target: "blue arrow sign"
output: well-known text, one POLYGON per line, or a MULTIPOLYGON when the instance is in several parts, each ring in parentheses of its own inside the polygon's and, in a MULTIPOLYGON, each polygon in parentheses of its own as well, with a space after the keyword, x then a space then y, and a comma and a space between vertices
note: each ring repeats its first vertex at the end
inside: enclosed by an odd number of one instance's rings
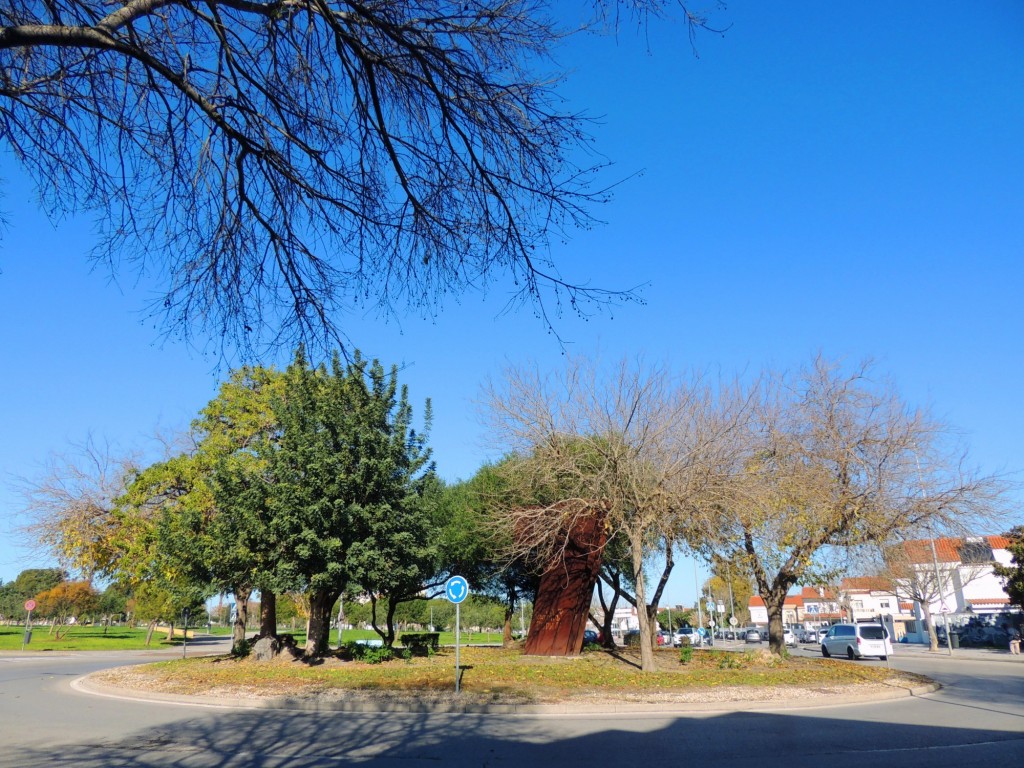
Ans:
POLYGON ((448 600, 455 604, 463 602, 469 594, 469 588, 468 583, 464 577, 458 576, 453 576, 446 582, 445 593, 448 600))

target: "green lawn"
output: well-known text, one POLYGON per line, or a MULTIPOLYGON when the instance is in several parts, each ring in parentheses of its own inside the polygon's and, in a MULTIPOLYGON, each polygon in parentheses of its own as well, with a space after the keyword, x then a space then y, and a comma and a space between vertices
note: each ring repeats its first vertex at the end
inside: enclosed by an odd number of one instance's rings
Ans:
MULTIPOLYGON (((146 649, 145 640, 147 629, 118 626, 109 627, 105 634, 102 626, 74 626, 59 641, 50 634, 49 625, 36 625, 26 651, 139 650, 146 649)), ((0 650, 21 650, 25 627, 15 626, 0 626, 0 650)), ((459 641, 464 645, 501 644, 501 634, 473 633, 462 632, 459 641)), ((168 642, 166 628, 157 628, 149 649, 181 645, 180 628, 176 630, 176 638, 168 642)), ((343 636, 344 641, 380 639, 373 630, 345 630, 343 636)), ((454 632, 440 633, 440 644, 454 646, 454 632)), ((203 636, 209 632, 206 626, 190 627, 190 636, 203 636)), ((211 634, 221 636, 230 635, 231 627, 213 627, 211 634)), ((305 632, 290 632, 301 646, 305 640, 305 632)), ((331 632, 331 647, 337 647, 337 630, 331 632)))
MULTIPOLYGON (((49 625, 35 625, 33 629, 31 640, 24 650, 29 651, 136 650, 145 649, 146 628, 133 628, 121 626, 108 627, 105 634, 102 625, 72 627, 65 636, 58 640, 49 632, 49 625)), ((0 650, 21 650, 25 627, 13 626, 0 626, 0 650)), ((168 642, 166 629, 155 631, 150 645, 151 649, 181 644, 180 634, 173 641, 168 642)))

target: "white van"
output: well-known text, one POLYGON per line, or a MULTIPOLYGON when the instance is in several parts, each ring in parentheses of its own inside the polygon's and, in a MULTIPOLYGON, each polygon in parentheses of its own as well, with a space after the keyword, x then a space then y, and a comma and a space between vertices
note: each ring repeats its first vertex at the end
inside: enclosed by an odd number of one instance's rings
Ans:
POLYGON ((825 658, 835 655, 844 655, 851 660, 873 655, 885 661, 892 652, 892 647, 888 632, 883 625, 876 623, 863 623, 861 624, 841 624, 833 625, 821 641, 822 654, 825 658))

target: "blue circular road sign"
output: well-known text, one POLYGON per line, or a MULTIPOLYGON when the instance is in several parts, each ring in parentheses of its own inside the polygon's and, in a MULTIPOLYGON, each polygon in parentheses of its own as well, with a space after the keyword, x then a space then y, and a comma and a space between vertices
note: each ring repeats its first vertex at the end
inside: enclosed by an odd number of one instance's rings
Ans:
POLYGON ((469 593, 469 588, 468 583, 464 577, 458 576, 453 576, 446 582, 445 591, 447 599, 451 602, 457 604, 465 600, 469 593))

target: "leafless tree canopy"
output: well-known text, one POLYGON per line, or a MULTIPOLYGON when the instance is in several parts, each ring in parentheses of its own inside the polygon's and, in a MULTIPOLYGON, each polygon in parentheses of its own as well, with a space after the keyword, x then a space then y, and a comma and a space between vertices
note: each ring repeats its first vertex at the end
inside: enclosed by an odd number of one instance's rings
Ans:
POLYGON ((127 479, 138 469, 134 457, 116 455, 109 444, 89 437, 84 443, 72 446, 67 454, 52 456, 37 477, 19 481, 28 521, 22 532, 30 545, 56 557, 61 565, 82 574, 88 579, 108 566, 115 554, 111 541, 117 527, 113 516, 116 500, 124 491, 127 479))
MULTIPOLYGON (((487 392, 487 412, 495 440, 515 453, 502 467, 510 493, 505 505, 496 505, 496 523, 524 535, 508 537, 520 556, 540 552, 543 562, 556 558, 578 516, 601 512, 611 538, 621 537, 632 571, 638 607, 647 606, 646 566, 655 553, 667 558, 661 586, 671 570, 673 548, 694 533, 693 521, 705 518, 696 510, 713 503, 721 468, 730 466, 731 435, 738 427, 742 413, 728 397, 717 393, 700 376, 678 377, 664 368, 625 360, 606 369, 598 360, 570 359, 564 370, 546 377, 535 368, 512 369, 487 392)), ((642 668, 652 669, 650 618, 645 610, 639 610, 642 668)))
MULTIPOLYGON (((50 212, 92 211, 103 226, 97 256, 116 272, 122 262, 169 279, 166 294, 153 310, 183 334, 201 328, 248 347, 260 340, 339 338, 338 315, 353 309, 434 311, 445 295, 510 277, 523 301, 554 293, 556 305, 608 301, 614 294, 564 281, 546 255, 550 235, 592 223, 589 205, 605 197, 593 189, 584 118, 562 110, 555 94, 559 79, 542 74, 551 46, 563 35, 549 19, 544 0, 123 0, 0 0, 0 139, 34 179, 50 212)), ((642 12, 661 12, 662 2, 637 2, 642 12)), ((685 14, 691 31, 706 20, 685 14)))

